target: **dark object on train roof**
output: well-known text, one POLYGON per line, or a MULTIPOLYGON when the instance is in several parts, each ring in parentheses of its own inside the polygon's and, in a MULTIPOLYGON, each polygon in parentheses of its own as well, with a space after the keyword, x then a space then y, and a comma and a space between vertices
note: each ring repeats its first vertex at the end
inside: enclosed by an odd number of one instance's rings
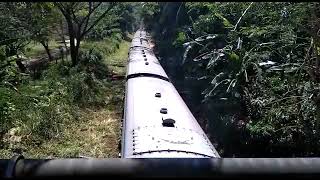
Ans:
POLYGON ((162 125, 165 127, 174 127, 175 120, 174 120, 170 118, 166 119, 163 119, 163 121, 162 125))

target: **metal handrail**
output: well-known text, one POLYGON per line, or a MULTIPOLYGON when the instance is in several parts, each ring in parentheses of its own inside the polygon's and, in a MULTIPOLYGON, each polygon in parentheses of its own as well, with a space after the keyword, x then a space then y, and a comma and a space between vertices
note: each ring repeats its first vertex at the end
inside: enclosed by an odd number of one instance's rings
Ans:
POLYGON ((6 177, 44 176, 98 176, 119 176, 142 177, 229 177, 271 175, 276 175, 313 176, 320 176, 320 158, 210 158, 158 158, 136 159, 124 159, 118 158, 102 159, 94 158, 84 159, 80 158, 70 159, 25 159, 21 156, 16 156, 10 160, 6 159, 0 160, 0 175, 6 177))

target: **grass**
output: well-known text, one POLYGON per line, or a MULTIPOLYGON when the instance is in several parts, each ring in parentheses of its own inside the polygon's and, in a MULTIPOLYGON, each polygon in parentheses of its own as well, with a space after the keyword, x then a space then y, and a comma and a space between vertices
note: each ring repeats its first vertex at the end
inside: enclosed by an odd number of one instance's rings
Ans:
MULTIPOLYGON (((59 136, 42 142, 38 144, 29 144, 23 143, 23 137, 21 141, 21 134, 12 131, 18 131, 13 128, 9 139, 11 142, 11 147, 23 148, 23 155, 27 158, 56 158, 77 157, 81 156, 101 158, 117 158, 119 153, 118 144, 121 136, 120 131, 120 126, 123 108, 124 88, 125 80, 121 79, 107 82, 106 94, 105 99, 106 105, 98 107, 93 106, 80 108, 80 118, 75 121, 62 121, 62 129, 59 136)), ((119 44, 119 48, 112 53, 104 57, 106 65, 107 63, 111 70, 119 75, 125 75, 125 66, 130 42, 123 41, 119 44), (118 66, 113 66, 112 64, 116 64, 118 66)), ((0 158, 8 158, 12 157, 14 148, 6 149, 0 149, 0 158)))
POLYGON ((122 40, 119 44, 119 42, 115 40, 105 39, 106 40, 96 42, 88 41, 83 41, 82 46, 85 49, 96 48, 100 50, 105 54, 105 62, 112 71, 114 74, 121 75, 125 75, 126 71, 125 65, 126 65, 128 53, 130 46, 130 42, 122 40), (119 48, 117 48, 117 43, 118 45, 119 48))
POLYGON ((111 85, 108 89, 106 100, 109 102, 106 108, 96 107, 81 109, 81 119, 75 123, 66 124, 61 138, 52 139, 42 144, 38 147, 31 148, 25 155, 26 157, 41 158, 61 158, 85 156, 85 157, 106 158, 114 158, 118 157, 119 150, 118 149, 118 143, 120 139, 120 127, 122 108, 123 104, 122 99, 124 90, 122 81, 111 82, 111 85))
POLYGON ((127 57, 129 48, 130 46, 130 42, 124 41, 120 44, 119 49, 117 52, 117 54, 114 53, 106 57, 106 62, 108 65, 114 72, 115 73, 119 75, 125 75, 126 71, 125 67, 127 60, 128 59, 123 57, 127 57))
MULTIPOLYGON (((105 56, 104 57, 104 62, 113 73, 119 75, 123 75, 123 77, 126 73, 126 65, 128 56, 128 52, 130 47, 130 42, 123 40, 119 43, 119 48, 112 52, 115 47, 113 47, 108 43, 111 43, 110 40, 104 40, 102 41, 93 42, 91 41, 84 41, 80 44, 82 44, 82 49, 88 49, 97 47, 102 48, 106 47, 107 50, 103 50, 100 52, 103 52, 105 56)), ((70 53, 65 61, 69 61, 71 60, 70 53)), ((129 38, 134 37, 131 35, 129 35, 129 38)), ((62 59, 58 59, 59 62, 62 59)))

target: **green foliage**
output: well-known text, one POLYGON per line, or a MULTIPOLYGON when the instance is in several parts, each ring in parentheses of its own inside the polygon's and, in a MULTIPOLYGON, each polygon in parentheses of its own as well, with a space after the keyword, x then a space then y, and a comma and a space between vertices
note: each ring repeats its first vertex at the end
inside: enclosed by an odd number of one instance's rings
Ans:
MULTIPOLYGON (((52 3, 35 3, 23 2, 21 3, 2 3, 2 9, 0 9, 1 13, 6 15, 1 21, 6 21, 3 28, 0 29, 6 29, 2 33, 2 37, 0 40, 3 38, 6 45, 7 51, 7 56, 17 55, 15 54, 23 53, 24 47, 28 44, 30 40, 35 40, 33 41, 39 42, 44 46, 48 46, 48 42, 51 34, 51 31, 60 17, 57 13, 53 7, 52 3)), ((48 57, 51 58, 51 56, 48 57)))
POLYGON ((145 18, 154 16, 154 15, 160 11, 158 3, 152 2, 143 2, 142 4, 141 2, 142 8, 140 10, 139 14, 140 16, 145 18))
MULTIPOLYGON (((53 65, 43 73, 43 78, 34 82, 24 83, 20 85, 15 89, 1 86, 0 91, 1 135, 5 134, 14 127, 20 127, 19 135, 22 135, 23 143, 32 143, 36 145, 46 140, 62 136, 63 124, 67 124, 75 120, 79 120, 79 107, 84 106, 102 106, 106 104, 105 99, 105 88, 107 84, 106 79, 107 69, 103 62, 101 52, 92 49, 88 51, 84 51, 81 57, 80 63, 76 66, 72 68, 68 64, 62 63, 53 65)), ((12 148, 9 141, 5 145, 12 148)))
POLYGON ((14 93, 13 91, 9 89, 4 87, 0 87, 0 134, 2 134, 6 132, 12 125, 12 121, 13 119, 11 118, 15 110, 15 105, 11 103, 11 98, 10 98, 14 93))
MULTIPOLYGON (((30 32, 27 30, 22 26, 22 24, 26 23, 22 21, 14 16, 14 15, 18 9, 25 7, 25 3, 15 3, 13 4, 5 2, 1 2, 0 7, 0 14, 1 12, 0 21, 0 46, 4 46, 5 50, 5 56, 9 57, 15 55, 19 53, 23 50, 23 47, 27 44, 29 39, 30 39, 30 32)), ((23 14, 23 11, 19 13, 23 14)))
POLYGON ((72 75, 71 76, 69 80, 68 78, 68 84, 69 82, 68 89, 69 92, 72 96, 72 101, 81 105, 87 106, 92 105, 104 105, 105 103, 103 98, 104 96, 104 86, 103 82, 101 82, 93 76, 82 72, 83 73, 79 73, 72 75))
POLYGON ((215 140, 219 142, 219 148, 225 153, 221 156, 255 156, 289 156, 293 155, 306 156, 314 156, 319 155, 319 135, 319 102, 318 98, 320 73, 310 66, 319 67, 319 39, 317 33, 320 28, 316 25, 319 21, 318 10, 319 12, 319 3, 271 3, 267 2, 255 3, 246 2, 242 3, 231 2, 225 3, 220 2, 212 3, 189 2, 183 4, 178 8, 173 8, 168 2, 160 6, 160 14, 167 12, 170 6, 173 13, 167 18, 158 17, 154 22, 160 22, 159 29, 155 37, 160 41, 158 49, 165 60, 174 57, 181 65, 176 67, 177 73, 170 75, 178 81, 185 81, 192 78, 189 84, 190 94, 197 94, 187 103, 197 107, 202 106, 201 112, 209 119, 208 124, 211 128, 209 133, 215 136, 215 140), (179 15, 181 19, 174 29, 169 27, 172 20, 179 15), (165 34, 165 43, 163 43, 163 34, 165 34))
POLYGON ((117 14, 113 14, 109 16, 107 17, 109 18, 104 18, 101 23, 100 23, 92 29, 93 30, 89 32, 87 36, 87 39, 93 40, 97 40, 106 38, 112 36, 114 36, 114 34, 118 34, 121 33, 121 29, 119 29, 119 23, 120 17, 117 16, 117 14))
MULTIPOLYGON (((132 24, 133 24, 135 20, 134 13, 134 3, 129 3, 123 2, 125 3, 120 3, 115 7, 112 9, 108 16, 101 20, 101 22, 94 27, 87 35, 87 39, 92 40, 99 40, 116 36, 125 36, 128 31, 133 32, 134 28, 133 30, 132 24)), ((100 9, 103 10, 105 9, 100 9)))
POLYGON ((154 2, 141 2, 140 7, 137 13, 140 18, 141 16, 141 19, 144 23, 147 29, 150 29, 154 19, 153 19, 160 11, 160 7, 158 3, 154 2))
POLYGON ((187 38, 184 32, 179 32, 177 36, 178 36, 174 42, 173 41, 173 45, 177 47, 182 46, 182 44, 186 42, 187 38))
POLYGON ((88 74, 92 74, 99 79, 103 79, 107 77, 108 72, 108 68, 107 67, 104 63, 103 54, 97 50, 95 49, 89 49, 91 50, 80 53, 80 61, 77 67, 78 69, 82 69, 83 70, 88 74))
POLYGON ((106 64, 108 55, 115 52, 119 47, 121 42, 126 38, 128 33, 134 30, 132 25, 136 20, 133 16, 135 9, 133 4, 127 3, 102 3, 96 2, 64 3, 2 2, 0 6, 0 138, 1 149, 9 150, 0 152, 20 151, 24 152, 31 147, 41 148, 40 144, 44 144, 56 138, 69 138, 62 133, 67 126, 83 119, 80 115, 85 108, 103 108, 109 103, 106 94, 110 88, 110 82, 108 78, 110 72, 106 64), (68 58, 59 59, 55 62, 50 62, 44 67, 40 61, 27 61, 36 55, 40 58, 44 54, 39 54, 40 47, 32 44, 28 47, 29 42, 34 42, 45 47, 47 54, 51 48, 56 45, 49 42, 57 42, 56 38, 61 38, 66 32, 73 35, 71 39, 75 38, 82 43, 72 56, 77 55, 76 64, 68 58), (36 73, 41 70, 39 78, 32 80, 30 74, 34 69, 36 73), (64 9, 70 10, 71 22, 65 16, 64 9), (57 27, 63 30, 62 34, 56 34, 57 27), (68 29, 68 23, 72 25, 73 29, 68 29))
POLYGON ((121 42, 122 38, 120 34, 117 33, 112 36, 107 38, 105 38, 101 41, 88 41, 84 42, 83 47, 83 49, 89 50, 91 49, 95 49, 104 54, 105 55, 107 55, 116 51, 119 46, 120 42, 121 42))

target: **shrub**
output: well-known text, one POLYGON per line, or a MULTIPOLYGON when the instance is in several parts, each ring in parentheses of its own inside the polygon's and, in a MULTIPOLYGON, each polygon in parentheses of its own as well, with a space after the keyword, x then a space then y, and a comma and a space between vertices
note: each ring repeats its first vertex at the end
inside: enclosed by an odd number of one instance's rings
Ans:
POLYGON ((91 74, 93 73, 95 77, 99 79, 103 79, 107 77, 108 73, 108 68, 106 64, 104 64, 103 54, 98 50, 92 48, 87 51, 84 51, 80 52, 79 61, 79 63, 76 68, 81 71, 82 70, 89 74, 91 74))
MULTIPOLYGON (((91 47, 80 52, 79 62, 75 67, 71 67, 70 62, 61 62, 57 64, 51 64, 48 69, 44 70, 41 78, 33 81, 27 80, 18 72, 12 70, 15 66, 9 66, 5 69, 0 70, 0 127, 1 147, 8 149, 18 149, 22 150, 31 145, 34 146, 40 145, 44 140, 60 137, 64 126, 76 120, 80 120, 80 106, 101 106, 105 105, 106 81, 108 70, 103 58, 106 52, 102 52, 99 48, 91 47), (16 137, 18 137, 19 142, 15 141, 16 137), (14 138, 10 137, 17 136, 14 138)), ((112 48, 117 48, 113 44, 112 48)))
POLYGON ((15 106, 11 101, 11 94, 14 93, 13 91, 9 89, 4 87, 0 87, 0 136, 6 132, 12 127, 12 119, 11 117, 15 110, 15 106))
POLYGON ((99 51, 104 55, 109 55, 109 54, 114 52, 119 48, 119 44, 121 43, 122 38, 121 34, 117 33, 116 33, 111 36, 107 38, 104 38, 103 41, 100 41, 96 42, 88 40, 83 44, 82 48, 85 50, 95 49, 95 50, 99 51))
POLYGON ((82 72, 78 73, 75 73, 70 76, 71 77, 66 80, 66 86, 68 90, 68 92, 71 96, 71 101, 80 105, 86 106, 87 105, 97 104, 99 105, 104 103, 103 97, 104 93, 104 86, 102 82, 95 78, 96 77, 91 74, 89 74, 82 72))

